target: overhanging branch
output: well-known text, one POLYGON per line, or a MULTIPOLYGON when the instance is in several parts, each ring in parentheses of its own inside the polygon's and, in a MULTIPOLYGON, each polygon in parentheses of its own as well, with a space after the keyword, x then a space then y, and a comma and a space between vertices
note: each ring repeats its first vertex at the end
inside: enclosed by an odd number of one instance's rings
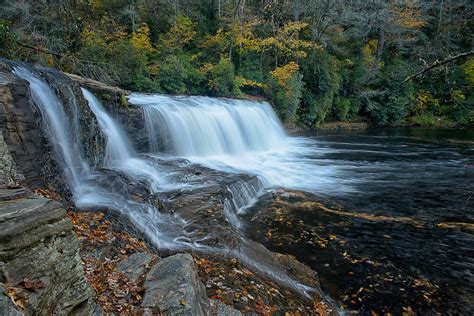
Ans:
POLYGON ((460 58, 465 57, 470 55, 474 55, 474 51, 468 51, 470 52, 461 53, 457 55, 448 58, 441 61, 437 61, 435 62, 431 65, 423 69, 417 73, 413 75, 406 78, 400 85, 402 85, 411 80, 425 73, 426 72, 450 62, 460 58))

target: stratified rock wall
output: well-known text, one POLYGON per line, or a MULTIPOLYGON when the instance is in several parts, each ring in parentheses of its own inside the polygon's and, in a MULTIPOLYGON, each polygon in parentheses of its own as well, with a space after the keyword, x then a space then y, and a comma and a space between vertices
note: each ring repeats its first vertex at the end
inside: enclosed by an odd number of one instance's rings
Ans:
POLYGON ((72 231, 72 226, 66 216, 66 212, 60 203, 34 195, 30 190, 21 187, 34 188, 47 185, 51 177, 62 174, 51 156, 51 150, 41 127, 40 114, 32 103, 27 82, 19 79, 11 73, 11 67, 0 60, 0 315, 19 315, 23 314, 34 315, 71 314, 90 315, 97 308, 92 299, 92 291, 84 274, 79 254, 78 242, 72 231))
MULTIPOLYGON (((31 187, 35 187, 44 185, 48 174, 51 174, 54 163, 50 156, 50 149, 40 125, 40 114, 30 102, 30 96, 27 82, 19 79, 11 73, 11 69, 7 64, 0 62, 0 128, 5 143, 8 144, 10 154, 15 163, 15 173, 19 173, 23 175, 22 179, 17 179, 21 184, 31 187)), ((12 180, 5 179, 6 182, 11 182, 12 180)), ((1 160, 8 161, 5 157, 1 160)), ((4 168, 11 164, 7 163, 4 168)))
POLYGON ((88 314, 93 311, 92 293, 82 268, 77 240, 72 231, 72 225, 66 217, 66 213, 60 203, 44 198, 35 196, 27 191, 19 189, 0 190, 0 280, 4 288, 13 288, 27 296, 26 313, 39 315, 76 313, 88 314), (39 284, 32 289, 27 285, 28 282, 39 284))

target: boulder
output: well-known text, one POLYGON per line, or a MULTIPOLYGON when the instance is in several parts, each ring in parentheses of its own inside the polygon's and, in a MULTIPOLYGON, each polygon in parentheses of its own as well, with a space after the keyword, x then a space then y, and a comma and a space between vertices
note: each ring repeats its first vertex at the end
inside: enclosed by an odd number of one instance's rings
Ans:
POLYGON ((117 265, 117 269, 132 281, 135 283, 138 283, 141 276, 143 276, 149 268, 152 263, 157 259, 157 256, 148 253, 144 253, 140 252, 141 253, 135 253, 129 257, 122 261, 117 265))
POLYGON ((208 315, 209 304, 204 285, 201 282, 195 269, 193 260, 191 254, 178 254, 160 260, 152 267, 147 275, 144 285, 146 290, 141 306, 153 312, 158 311, 166 315, 208 315))

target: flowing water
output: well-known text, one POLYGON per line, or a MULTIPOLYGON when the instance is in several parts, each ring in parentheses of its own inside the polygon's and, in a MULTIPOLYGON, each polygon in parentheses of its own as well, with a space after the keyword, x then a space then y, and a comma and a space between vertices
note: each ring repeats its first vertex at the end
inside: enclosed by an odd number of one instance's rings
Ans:
POLYGON ((474 134, 473 130, 459 131, 444 131, 413 129, 388 130, 367 132, 322 134, 293 137, 286 135, 268 104, 244 101, 198 97, 174 97, 134 94, 130 98, 131 102, 142 107, 150 141, 150 148, 156 152, 181 157, 217 170, 258 175, 269 190, 279 188, 308 191, 303 200, 281 197, 276 201, 265 196, 253 207, 245 209, 241 214, 248 213, 239 219, 248 235, 275 250, 293 254, 319 271, 324 289, 350 309, 366 313, 371 311, 399 313, 403 311, 464 313, 474 308, 474 237, 474 134), (254 215, 267 209, 273 210, 287 207, 287 225, 281 225, 282 218, 263 221, 254 215), (323 209, 305 207, 312 201, 321 202, 329 208, 323 209), (319 236, 322 246, 309 237, 319 236), (277 234, 282 238, 268 237, 277 234))
POLYGON ((340 168, 322 160, 311 159, 323 154, 313 139, 305 137, 288 137, 275 114, 268 103, 228 99, 219 99, 204 97, 171 97, 159 95, 132 94, 130 98, 131 103, 142 107, 150 142, 150 148, 156 152, 181 157, 213 169, 229 172, 258 175, 267 188, 278 186, 289 188, 316 191, 321 193, 351 191, 350 183, 355 180, 338 177, 340 168))
MULTIPOLYGON (((67 117, 62 102, 48 84, 37 74, 33 71, 16 65, 13 73, 29 82, 32 97, 42 116, 43 125, 65 175, 66 182, 73 195, 76 206, 80 208, 108 208, 119 212, 123 214, 158 247, 168 249, 177 249, 193 246, 180 241, 186 223, 179 218, 161 214, 155 205, 135 201, 120 190, 115 190, 109 185, 107 175, 92 169, 85 160, 82 153, 77 120, 78 111, 74 111, 73 119, 67 117)), ((149 181, 153 189, 160 180, 158 171, 139 159, 135 158, 127 136, 103 110, 98 101, 89 91, 83 89, 84 93, 96 115, 103 130, 107 137, 107 167, 122 169, 133 176, 142 177, 149 181)), ((75 99, 71 89, 71 99, 75 99)))
POLYGON ((143 106, 145 121, 149 136, 150 147, 156 151, 164 151, 177 156, 196 157, 211 157, 224 155, 237 156, 244 154, 250 151, 261 151, 281 147, 285 134, 274 112, 267 103, 262 103, 256 106, 255 102, 249 101, 211 98, 198 96, 194 97, 172 97, 157 95, 132 94, 130 98, 131 103, 143 106))
MULTIPOLYGON (((14 65, 14 74, 29 82, 33 101, 43 116, 42 123, 59 162, 66 176, 65 181, 73 194, 73 200, 78 208, 100 209, 104 208, 118 211, 130 220, 135 227, 160 249, 175 251, 185 249, 193 249, 207 253, 224 255, 239 258, 243 263, 264 275, 305 295, 320 290, 303 285, 288 275, 284 268, 272 261, 267 250, 251 242, 241 235, 237 218, 235 214, 240 210, 255 202, 254 198, 263 193, 260 181, 235 181, 227 187, 232 196, 223 200, 225 217, 232 227, 224 238, 233 239, 232 245, 213 246, 206 243, 208 239, 216 237, 203 235, 201 230, 197 235, 190 227, 193 223, 183 219, 176 213, 161 212, 155 204, 153 194, 170 190, 189 189, 186 183, 169 181, 168 177, 172 178, 174 170, 169 171, 169 164, 165 161, 146 155, 140 155, 135 152, 127 135, 122 127, 104 108, 98 99, 88 90, 82 89, 83 96, 97 119, 101 132, 106 136, 105 163, 100 169, 92 169, 84 160, 78 121, 79 110, 74 107, 72 117, 66 115, 62 102, 51 87, 33 70, 14 65), (143 182, 147 183, 147 191, 134 197, 134 185, 142 186, 143 182), (141 199, 141 194, 146 194, 145 200, 141 199)), ((77 107, 77 100, 71 88, 71 98, 77 107)))
POLYGON ((338 169, 337 178, 351 186, 351 190, 321 194, 318 189, 302 198, 294 197, 287 193, 279 194, 278 201, 273 198, 263 199, 248 213, 247 234, 275 251, 291 253, 314 268, 320 275, 323 289, 350 309, 369 314, 372 310, 381 313, 399 313, 412 309, 421 314, 447 313, 468 314, 474 307, 474 131, 405 130, 401 129, 356 133, 322 134, 311 136, 319 154, 306 157, 315 161, 314 167, 326 162, 338 169), (275 217, 263 221, 251 215, 266 209, 275 212, 275 217))

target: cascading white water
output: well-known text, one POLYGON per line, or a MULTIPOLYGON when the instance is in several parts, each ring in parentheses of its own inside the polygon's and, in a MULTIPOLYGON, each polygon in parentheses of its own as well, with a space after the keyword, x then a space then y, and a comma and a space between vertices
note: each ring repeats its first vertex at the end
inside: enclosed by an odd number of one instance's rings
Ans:
MULTIPOLYGON (((126 134, 121 127, 105 110, 98 99, 89 91, 82 88, 83 93, 90 107, 97 117, 102 130, 107 136, 107 146, 111 159, 108 163, 113 167, 117 167, 126 173, 131 174, 135 177, 149 177, 157 171, 145 161, 136 157, 126 134)), ((192 248, 213 253, 226 253, 239 258, 244 262, 271 277, 303 293, 315 290, 299 283, 287 276, 286 272, 274 268, 269 270, 270 265, 262 264, 252 258, 250 254, 255 250, 246 245, 250 242, 241 236, 242 245, 235 249, 226 247, 222 248, 205 246, 199 242, 204 241, 208 236, 203 237, 199 240, 193 241, 185 233, 186 222, 176 225, 171 220, 166 224, 177 226, 181 234, 175 234, 172 242, 168 241, 166 244, 170 249, 170 245, 175 248, 179 247, 192 248)), ((256 198, 263 193, 260 181, 254 179, 247 181, 238 181, 227 188, 232 194, 231 200, 224 200, 224 211, 227 219, 237 229, 241 224, 237 214, 252 203, 256 202, 256 198)), ((147 225, 140 225, 149 236, 160 232, 168 238, 174 236, 161 224, 163 220, 158 213, 149 207, 148 212, 152 212, 145 218, 150 220, 147 225)), ((96 197, 100 200, 100 194, 96 197)))
MULTIPOLYGON (((122 213, 128 217, 134 225, 148 237, 151 242, 164 249, 176 249, 194 247, 187 242, 183 230, 186 225, 185 221, 177 217, 160 213, 156 207, 150 204, 142 203, 128 199, 101 183, 102 174, 92 169, 83 158, 77 122, 71 122, 65 112, 61 101, 47 83, 36 74, 23 67, 15 66, 14 73, 19 77, 29 82, 32 98, 41 113, 44 128, 51 144, 66 176, 66 181, 72 193, 76 206, 82 208, 108 208, 122 213)), ((126 172, 135 173, 152 182, 159 172, 135 157, 127 137, 116 123, 103 109, 95 97, 88 100, 98 115, 100 124, 108 138, 108 145, 110 152, 109 161, 112 165, 122 167, 126 172), (120 141, 119 137, 126 137, 120 141)), ((73 108, 73 119, 78 120, 79 111, 73 108)), ((88 97, 94 96, 90 93, 88 97)))
POLYGON ((29 82, 33 100, 38 104, 41 104, 41 112, 43 121, 48 128, 46 129, 49 139, 54 140, 52 144, 56 152, 59 153, 58 158, 61 159, 61 164, 66 167, 64 170, 67 180, 70 184, 71 190, 75 197, 82 195, 85 188, 84 180, 90 173, 90 168, 78 151, 77 144, 73 141, 74 137, 74 132, 68 127, 73 126, 77 126, 75 123, 71 124, 66 114, 62 103, 46 82, 36 76, 30 71, 21 67, 16 67, 14 73, 29 82))
POLYGON ((146 160, 138 158, 128 137, 122 128, 105 110, 100 102, 91 92, 86 89, 82 88, 82 92, 90 107, 96 116, 102 131, 107 136, 106 159, 106 167, 121 171, 138 179, 143 179, 149 183, 151 189, 155 192, 166 187, 167 183, 165 176, 156 165, 152 165, 146 160))
POLYGON ((85 98, 88 102, 91 109, 94 113, 102 130, 107 135, 106 160, 108 165, 112 165, 118 161, 130 159, 134 156, 134 151, 128 137, 116 122, 108 114, 102 106, 99 100, 89 91, 87 89, 81 88, 82 91, 85 98))
POLYGON ((260 106, 255 106, 255 102, 241 100, 221 99, 197 96, 193 97, 172 97, 156 95, 131 94, 130 103, 143 105, 146 126, 149 133, 150 147, 156 151, 160 148, 161 139, 166 138, 171 139, 172 153, 179 156, 212 156, 228 154, 233 155, 241 154, 250 151, 266 150, 280 146, 285 135, 277 117, 267 103, 260 103, 260 106), (159 133, 163 133, 160 138, 159 133))
POLYGON ((150 150, 154 153, 163 153, 181 157, 210 168, 227 172, 252 174, 260 177, 266 187, 282 187, 306 190, 323 194, 329 192, 343 192, 352 190, 351 186, 345 185, 337 175, 340 169, 338 166, 330 165, 321 160, 313 159, 326 153, 324 148, 318 148, 313 139, 302 137, 291 137, 286 135, 277 117, 268 103, 242 100, 226 99, 193 96, 189 97, 183 96, 174 97, 159 95, 148 95, 135 93, 130 96, 130 102, 142 108, 150 143, 150 150))

